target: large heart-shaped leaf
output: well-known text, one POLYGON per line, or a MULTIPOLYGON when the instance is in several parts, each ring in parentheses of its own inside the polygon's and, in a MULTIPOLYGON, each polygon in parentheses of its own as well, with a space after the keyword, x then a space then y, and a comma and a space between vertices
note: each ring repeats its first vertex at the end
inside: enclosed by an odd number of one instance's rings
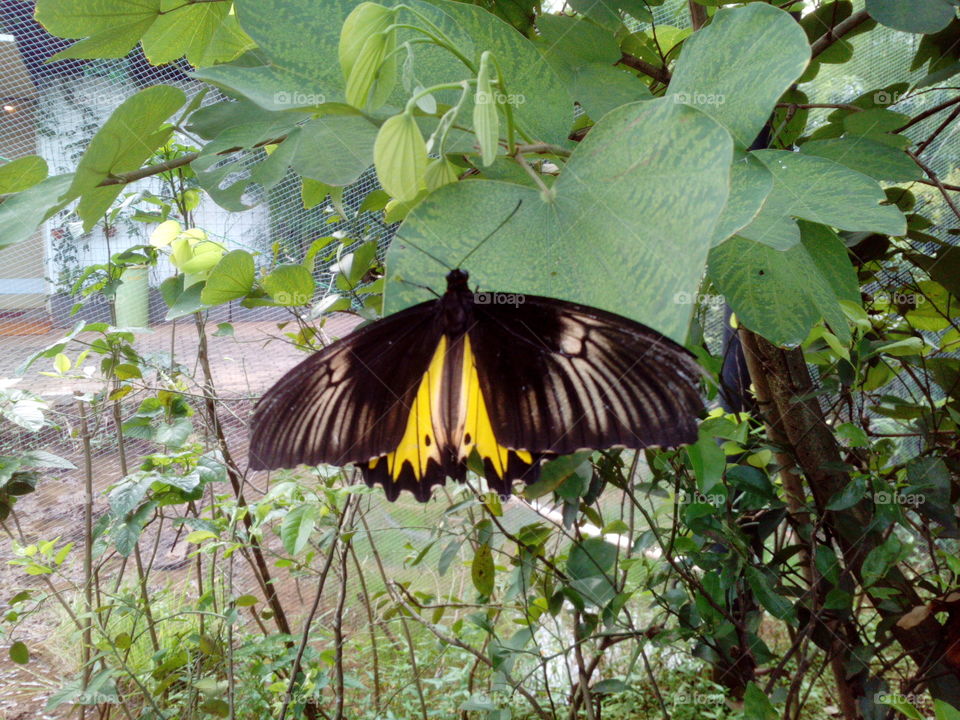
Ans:
POLYGON ((764 3, 753 3, 745 7, 719 10, 709 26, 695 33, 686 40, 668 89, 668 95, 677 101, 694 105, 727 127, 741 147, 749 146, 767 121, 776 101, 802 73, 810 58, 810 48, 804 32, 790 14, 764 3))
POLYGON ((813 326, 822 318, 826 319, 835 334, 845 342, 850 336, 845 317, 839 305, 840 300, 859 303, 859 290, 856 275, 844 246, 834 232, 827 227, 801 221, 799 225, 801 242, 786 251, 776 250, 768 245, 736 236, 711 250, 709 260, 709 276, 726 298, 741 323, 778 345, 795 346, 804 340, 813 326))
POLYGON ((882 24, 895 29, 913 33, 935 33, 947 26, 956 15, 956 7, 948 0, 911 0, 907 3, 902 0, 866 0, 866 9, 871 16, 882 24))
POLYGON ((433 296, 410 283, 439 287, 445 267, 453 267, 475 249, 466 266, 480 289, 542 295, 588 304, 633 318, 683 342, 693 307, 676 299, 696 294, 713 232, 728 195, 733 142, 728 133, 703 113, 667 98, 627 104, 606 115, 578 146, 547 195, 531 187, 483 180, 450 184, 432 194, 408 216, 387 256, 386 312, 393 312, 433 296), (478 244, 509 217, 509 222, 478 249, 478 244), (431 261, 426 252, 444 264, 431 261))
POLYGON ((877 181, 826 158, 781 150, 763 150, 750 153, 762 162, 773 174, 774 186, 755 220, 738 233, 743 237, 782 250, 791 248, 799 242, 800 236, 794 218, 800 218, 846 230, 861 230, 900 236, 906 232, 905 218, 896 206, 879 204, 887 200, 877 181), (841 194, 836 188, 844 188, 841 194))

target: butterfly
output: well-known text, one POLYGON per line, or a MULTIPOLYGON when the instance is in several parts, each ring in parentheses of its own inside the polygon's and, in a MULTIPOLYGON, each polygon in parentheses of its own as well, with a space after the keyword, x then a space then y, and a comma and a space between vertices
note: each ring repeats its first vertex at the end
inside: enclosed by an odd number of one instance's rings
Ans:
POLYGON ((700 370, 691 352, 649 327, 610 312, 548 297, 471 292, 466 271, 456 268, 448 273, 445 294, 378 320, 325 347, 293 368, 263 395, 253 414, 249 454, 251 469, 271 469, 302 464, 357 465, 367 485, 381 484, 391 502, 405 489, 423 503, 448 477, 461 482, 466 478, 468 460, 477 453, 489 489, 508 496, 515 480, 535 482, 544 459, 585 449, 671 447, 696 441, 696 416, 704 409, 698 389, 700 370))

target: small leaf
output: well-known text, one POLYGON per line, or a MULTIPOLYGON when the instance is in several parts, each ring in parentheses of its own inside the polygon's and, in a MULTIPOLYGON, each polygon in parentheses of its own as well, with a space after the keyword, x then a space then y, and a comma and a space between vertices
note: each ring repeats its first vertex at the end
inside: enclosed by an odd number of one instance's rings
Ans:
POLYGON ((316 512, 314 506, 305 504, 293 508, 285 517, 281 525, 280 535, 285 549, 292 555, 298 554, 306 545, 315 527, 316 521, 316 512))
POLYGON ((477 80, 473 118, 474 130, 481 152, 482 165, 486 167, 492 164, 497 154, 499 135, 499 119, 497 105, 497 98, 493 91, 490 75, 493 69, 491 56, 489 51, 484 51, 481 57, 477 80))
POLYGON ((53 365, 56 371, 61 374, 67 373, 71 366, 71 362, 69 358, 62 353, 59 353, 55 356, 53 365))
POLYGON ((201 301, 207 305, 215 305, 222 304, 234 299, 245 297, 252 289, 255 276, 255 264, 252 255, 244 250, 234 250, 221 257, 213 268, 200 295, 201 301))
POLYGON ((285 264, 277 267, 262 281, 263 287, 278 304, 286 306, 294 306, 305 305, 311 302, 313 296, 315 283, 309 270, 301 264, 285 264))
POLYGON ((495 571, 491 547, 485 543, 480 545, 475 552, 471 567, 471 576, 474 586, 480 595, 487 597, 492 596, 494 585, 494 575, 495 571))
POLYGON ((246 594, 239 597, 235 600, 236 607, 250 607, 256 604, 260 600, 255 596, 250 594, 246 594))
POLYGON ((9 658, 15 663, 23 665, 27 664, 30 658, 30 654, 26 645, 21 641, 16 641, 9 647, 9 658))

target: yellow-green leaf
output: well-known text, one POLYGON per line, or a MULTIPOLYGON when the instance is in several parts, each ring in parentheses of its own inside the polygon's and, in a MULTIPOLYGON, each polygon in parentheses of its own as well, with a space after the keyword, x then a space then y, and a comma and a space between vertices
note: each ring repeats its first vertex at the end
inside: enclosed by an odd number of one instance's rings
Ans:
POLYGON ((378 178, 383 188, 393 197, 401 201, 412 201, 425 185, 424 175, 427 163, 426 145, 415 120, 412 114, 402 113, 388 119, 380 128, 374 146, 374 161, 378 178))
POLYGON ((474 130, 481 152, 482 166, 488 166, 493 163, 498 150, 499 128, 499 121, 496 96, 493 92, 490 76, 492 63, 489 51, 485 51, 481 57, 480 66, 477 79, 477 87, 473 114, 474 130))

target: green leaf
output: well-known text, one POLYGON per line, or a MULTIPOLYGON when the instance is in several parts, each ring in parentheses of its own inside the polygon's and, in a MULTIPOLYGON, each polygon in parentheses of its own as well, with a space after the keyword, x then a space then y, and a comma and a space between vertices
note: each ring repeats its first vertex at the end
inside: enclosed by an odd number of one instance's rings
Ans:
POLYGON ((183 90, 161 85, 147 88, 128 98, 112 114, 94 136, 80 160, 67 194, 68 198, 82 197, 76 210, 84 222, 84 231, 90 231, 122 191, 125 185, 98 187, 101 182, 111 176, 138 169, 151 154, 171 136, 173 127, 160 127, 186 100, 183 90))
POLYGON ((53 59, 76 58, 118 58, 126 56, 160 15, 162 0, 38 0, 35 16, 48 32, 61 38, 85 38, 55 55, 53 59))
POLYGON ((50 177, 31 187, 8 197, 0 205, 0 225, 5 229, 0 235, 0 249, 31 237, 39 226, 47 219, 67 205, 69 201, 60 200, 73 181, 73 174, 67 174, 50 177))
POLYGON ((274 301, 281 305, 288 306, 307 305, 312 299, 315 287, 314 280, 309 270, 301 264, 283 264, 274 269, 262 282, 264 288, 274 301))
POLYGON ((471 566, 471 577, 475 588, 480 595, 486 597, 490 597, 493 592, 495 571, 491 547, 486 543, 482 543, 476 549, 471 566))
POLYGON ((748 684, 744 694, 743 713, 744 720, 778 720, 779 714, 773 705, 770 700, 756 683, 751 681, 748 684))
POLYGON ((382 186, 391 196, 401 201, 410 201, 416 198, 425 184, 424 175, 427 163, 427 152, 425 142, 413 115, 404 112, 387 119, 380 128, 374 146, 373 153, 377 176, 382 186))
POLYGON ((236 607, 250 607, 258 603, 259 600, 255 595, 248 594, 238 597, 235 601, 236 607))
POLYGON ((42 181, 47 178, 48 171, 47 162, 41 157, 36 155, 23 157, 7 162, 0 167, 0 193, 13 193, 20 192, 42 181))
POLYGON ((937 698, 934 702, 935 720, 960 720, 960 710, 948 704, 944 701, 937 698))
POLYGON ((141 535, 146 524, 150 519, 157 506, 155 502, 147 502, 133 514, 122 519, 111 529, 111 537, 118 553, 124 557, 128 557, 133 551, 141 535))
POLYGON ((229 16, 231 6, 227 3, 214 2, 198 3, 185 3, 181 0, 161 0, 161 12, 142 37, 143 51, 150 62, 156 65, 170 63, 184 56, 192 65, 198 65, 205 55, 208 46, 221 26, 229 16))
POLYGON ((537 18, 537 27, 540 32, 541 52, 568 89, 572 101, 579 103, 592 118, 597 119, 620 105, 653 97, 646 85, 633 73, 614 66, 621 57, 622 53, 612 33, 583 18, 546 14, 537 18))
POLYGON ((696 295, 709 243, 728 194, 732 145, 728 132, 700 112, 667 98, 628 104, 608 113, 575 149, 547 196, 528 186, 482 180, 449 184, 429 195, 408 216, 388 252, 385 310, 388 314, 433 297, 411 283, 437 288, 441 278, 435 262, 425 262, 424 249, 452 268, 470 252, 471 284, 485 290, 548 296, 601 308, 638 320, 683 343, 693 307, 669 300, 681 294, 696 295), (478 248, 480 242, 513 213, 508 222, 478 248))
POLYGON ((846 230, 868 231, 900 236, 906 232, 905 218, 897 207, 879 204, 887 200, 880 186, 873 180, 828 159, 780 150, 764 150, 752 152, 773 174, 774 186, 755 220, 738 233, 743 237, 784 251, 794 246, 801 240, 793 218, 800 218, 846 230), (844 187, 844 193, 835 192, 838 187, 844 187))
POLYGON ((235 250, 225 254, 212 269, 200 294, 200 299, 203 304, 212 306, 222 304, 246 296, 252 289, 255 277, 255 265, 253 257, 250 253, 244 250, 235 250))
POLYGON ((201 300, 201 295, 205 284, 201 282, 190 286, 181 292, 176 298, 173 304, 166 314, 165 319, 169 321, 192 314, 201 310, 204 306, 201 300))
POLYGON ((30 654, 26 645, 21 641, 16 641, 9 647, 9 656, 12 661, 17 664, 24 665, 28 663, 30 659, 30 654))
POLYGON ((946 0, 911 0, 907 2, 900 0, 866 0, 866 9, 873 18, 882 24, 897 30, 913 33, 928 34, 935 33, 947 26, 956 15, 955 5, 946 0))
POLYGON ((846 249, 834 232, 825 226, 801 223, 801 243, 785 251, 776 250, 769 246, 736 236, 710 251, 709 276, 727 300, 741 323, 778 345, 797 346, 807 337, 811 328, 823 317, 836 335, 844 343, 849 342, 850 334, 845 316, 839 304, 840 299, 860 304, 858 283, 846 249))
POLYGON ((498 103, 492 89, 491 76, 494 72, 490 52, 482 53, 477 79, 473 113, 474 130, 481 153, 481 164, 485 167, 493 163, 498 151, 499 127, 498 103))
MULTIPOLYGON (((345 103, 345 83, 339 63, 340 30, 347 15, 355 6, 355 0, 325 0, 320 12, 315 0, 236 0, 234 6, 243 28, 259 46, 255 57, 264 64, 254 67, 240 63, 201 69, 193 75, 220 85, 235 89, 267 109, 288 109, 317 104, 317 99, 329 103, 345 103)), ((528 100, 514 106, 515 119, 528 135, 544 142, 565 143, 571 126, 573 109, 564 85, 528 38, 481 7, 449 0, 412 0, 407 4, 427 18, 473 65, 468 69, 448 52, 432 46, 416 45, 416 77, 424 87, 474 78, 482 50, 494 50, 508 93, 528 100)), ((436 98, 439 103, 454 105, 460 91, 442 91, 436 98)), ((423 34, 400 29, 397 39, 398 46, 407 40, 422 40, 423 34)), ((396 19, 402 23, 423 24, 408 11, 401 8, 396 19)), ((402 101, 399 91, 390 97, 397 106, 402 101)), ((464 117, 469 117, 473 106, 467 103, 464 117)))
POLYGON ((826 158, 880 181, 897 182, 905 182, 914 180, 922 176, 920 168, 904 151, 872 139, 867 136, 848 137, 809 141, 800 146, 800 152, 826 158))
POLYGON ((291 146, 290 166, 299 174, 332 186, 344 186, 355 182, 373 162, 373 150, 378 129, 363 116, 343 115, 333 115, 314 119, 291 131, 283 144, 291 146))
POLYGON ((571 548, 566 569, 567 573, 571 579, 581 579, 599 577, 604 577, 613 567, 617 557, 618 551, 617 547, 599 538, 588 538, 577 543, 571 548))
POLYGON ((832 511, 842 511, 854 506, 863 498, 866 493, 867 488, 865 479, 862 477, 854 477, 847 485, 832 496, 828 502, 826 509, 832 511))
POLYGON ((910 554, 911 549, 910 545, 906 544, 895 534, 890 534, 883 543, 873 548, 864 560, 862 570, 864 587, 870 587, 885 576, 894 566, 910 554))
POLYGON ((793 604, 778 591, 764 571, 749 565, 745 570, 745 575, 750 586, 761 605, 772 615, 780 620, 794 621, 796 616, 793 604))
POLYGON ((666 95, 677 101, 693 105, 725 126, 743 149, 751 144, 769 117, 778 99, 802 73, 810 57, 810 48, 805 34, 796 21, 787 13, 764 3, 753 3, 745 7, 719 10, 709 25, 686 39, 666 95))
POLYGON ((298 554, 307 544, 316 524, 317 516, 315 505, 302 504, 295 507, 285 515, 281 525, 280 535, 284 548, 292 555, 298 554))
POLYGON ((752 222, 760 211, 773 186, 773 176, 763 163, 751 154, 736 149, 731 170, 731 192, 713 236, 713 245, 719 244, 752 222))

